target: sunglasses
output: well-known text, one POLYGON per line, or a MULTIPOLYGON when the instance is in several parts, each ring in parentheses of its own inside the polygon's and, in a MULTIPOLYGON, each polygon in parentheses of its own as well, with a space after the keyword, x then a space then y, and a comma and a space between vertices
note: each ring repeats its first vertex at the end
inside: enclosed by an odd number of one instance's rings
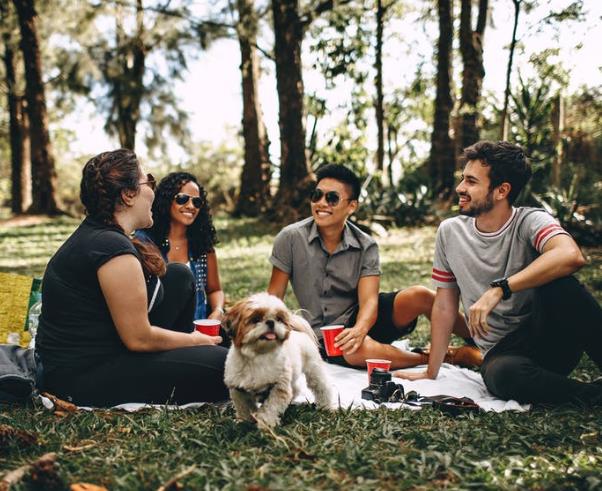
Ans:
POLYGON ((139 181, 139 184, 142 185, 146 184, 147 185, 151 188, 151 190, 155 191, 156 187, 156 180, 152 174, 148 173, 147 175, 146 173, 146 181, 139 181))
POLYGON ((351 201, 354 199, 348 198, 341 198, 340 194, 336 191, 329 191, 325 193, 322 189, 316 188, 312 193, 310 197, 311 202, 318 203, 324 196, 327 204, 334 207, 338 205, 341 200, 347 200, 351 201))
POLYGON ((195 208, 200 209, 203 203, 203 199, 200 197, 194 197, 184 193, 179 193, 175 195, 174 200, 178 205, 183 205, 187 204, 190 199, 192 199, 192 203, 195 208))

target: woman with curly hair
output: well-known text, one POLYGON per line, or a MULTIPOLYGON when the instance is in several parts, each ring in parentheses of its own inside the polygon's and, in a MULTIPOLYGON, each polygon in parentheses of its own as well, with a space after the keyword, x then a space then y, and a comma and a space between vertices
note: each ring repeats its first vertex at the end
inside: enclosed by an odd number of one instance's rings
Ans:
POLYGON ((81 198, 87 217, 49 261, 44 277, 42 291, 43 304, 36 344, 36 353, 43 369, 42 389, 80 405, 109 406, 130 402, 183 404, 189 402, 225 400, 228 393, 223 383, 223 371, 227 349, 215 345, 223 340, 218 336, 212 337, 190 330, 195 304, 194 277, 183 264, 166 264, 155 246, 129 238, 136 229, 153 225, 151 208, 154 197, 155 179, 143 171, 133 151, 122 149, 97 155, 84 165, 81 183, 81 198))
POLYGON ((217 242, 216 234, 207 200, 207 193, 192 174, 185 172, 173 172, 164 177, 158 185, 152 209, 154 222, 150 229, 136 232, 138 237, 151 239, 159 248, 165 260, 169 263, 175 262, 187 264, 193 273, 196 287, 196 306, 194 319, 208 318, 221 320, 223 314, 224 296, 220 283, 217 257, 214 248, 217 242))

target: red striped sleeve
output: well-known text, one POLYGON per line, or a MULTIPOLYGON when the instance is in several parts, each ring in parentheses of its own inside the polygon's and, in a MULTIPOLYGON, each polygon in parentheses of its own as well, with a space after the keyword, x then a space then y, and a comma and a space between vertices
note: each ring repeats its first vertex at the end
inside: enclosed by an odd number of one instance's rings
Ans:
POLYGON ((546 226, 539 230, 535 237, 534 246, 537 251, 540 252, 540 247, 547 237, 548 238, 552 234, 554 234, 558 232, 562 233, 566 233, 563 228, 559 225, 554 223, 546 226))
POLYGON ((456 282, 456 279, 453 273, 433 268, 432 273, 432 279, 443 282, 452 283, 452 282, 456 282))

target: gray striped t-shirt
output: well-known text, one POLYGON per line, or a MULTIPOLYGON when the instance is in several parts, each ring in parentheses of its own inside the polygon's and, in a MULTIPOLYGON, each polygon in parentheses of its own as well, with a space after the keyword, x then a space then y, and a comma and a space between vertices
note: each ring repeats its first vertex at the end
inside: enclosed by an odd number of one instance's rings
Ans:
MULTIPOLYGON (((498 231, 491 233, 480 232, 476 226, 475 217, 459 216, 443 221, 438 229, 432 275, 433 285, 438 288, 458 288, 465 313, 490 287, 492 280, 510 276, 524 269, 540 255, 546 242, 554 236, 567 233, 550 214, 541 209, 521 207, 512 209, 512 216, 498 231)), ((522 325, 530 315, 534 289, 527 289, 513 294, 509 300, 501 300, 487 318, 490 330, 484 338, 478 338, 474 340, 484 354, 502 338, 522 325)))

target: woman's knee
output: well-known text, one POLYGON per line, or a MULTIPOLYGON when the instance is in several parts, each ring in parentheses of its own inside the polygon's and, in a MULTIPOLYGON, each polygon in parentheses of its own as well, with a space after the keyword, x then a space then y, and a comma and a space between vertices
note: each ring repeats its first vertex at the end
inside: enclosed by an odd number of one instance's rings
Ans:
POLYGON ((179 263, 168 263, 165 275, 161 278, 164 285, 174 283, 183 285, 194 288, 194 277, 192 271, 185 264, 179 263))

